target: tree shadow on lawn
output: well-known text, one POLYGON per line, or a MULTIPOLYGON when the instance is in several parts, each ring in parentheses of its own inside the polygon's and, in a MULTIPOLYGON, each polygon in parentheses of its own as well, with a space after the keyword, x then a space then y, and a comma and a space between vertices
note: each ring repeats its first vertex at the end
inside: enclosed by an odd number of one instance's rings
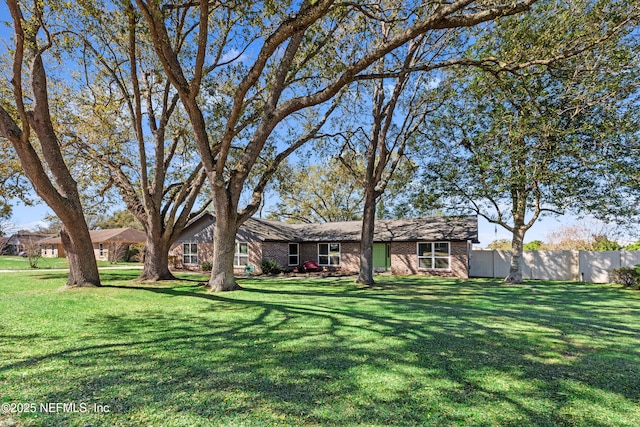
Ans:
POLYGON ((392 304, 391 310, 399 315, 410 311, 418 313, 424 311, 425 299, 432 306, 442 305, 455 308, 460 311, 479 314, 520 318, 524 317, 531 321, 541 322, 553 326, 560 322, 566 327, 581 327, 586 330, 593 328, 614 333, 638 334, 638 330, 621 324, 617 321, 603 320, 612 316, 616 318, 622 315, 640 317, 640 304, 630 308, 630 300, 640 302, 640 294, 613 288, 607 285, 593 285, 570 282, 555 282, 531 281, 519 286, 507 285, 502 282, 487 280, 459 279, 433 280, 411 277, 387 278, 370 289, 343 281, 329 288, 312 280, 300 284, 310 287, 304 290, 275 287, 245 288, 245 291, 263 295, 297 296, 305 298, 320 297, 345 297, 355 300, 361 299, 367 301, 375 300, 392 304))
MULTIPOLYGON (((155 284, 167 284, 172 287, 174 282, 196 283, 203 283, 207 281, 203 278, 198 278, 179 276, 172 280, 153 282, 149 281, 139 282, 135 281, 140 277, 141 270, 112 270, 100 271, 100 277, 103 287, 113 287, 112 282, 128 282, 132 287, 140 288, 155 284)), ((56 273, 46 273, 40 272, 40 274, 32 274, 30 275, 41 283, 64 282, 69 278, 68 273, 64 272, 56 273)))
MULTIPOLYGON (((385 292, 377 293, 343 281, 333 281, 334 285, 342 285, 343 291, 337 286, 328 293, 324 282, 321 291, 303 291, 245 288, 246 292, 253 292, 266 297, 262 300, 242 300, 243 304, 271 305, 270 299, 278 293, 289 302, 292 295, 298 295, 305 298, 318 297, 317 300, 302 301, 314 307, 321 307, 324 299, 328 297, 347 297, 349 302, 346 307, 351 308, 360 299, 368 303, 372 301, 390 304, 384 308, 393 317, 412 317, 438 309, 448 315, 459 316, 481 316, 484 321, 487 317, 519 319, 549 328, 561 328, 560 333, 581 332, 589 337, 596 336, 606 338, 611 335, 626 335, 637 338, 639 329, 622 324, 617 318, 622 312, 635 316, 640 310, 629 306, 629 294, 608 288, 586 285, 578 286, 574 283, 555 283, 535 282, 527 285, 532 292, 537 292, 530 297, 520 289, 515 289, 511 286, 495 286, 488 288, 484 282, 472 283, 475 288, 471 297, 468 291, 469 281, 451 281, 447 287, 438 282, 433 286, 411 286, 425 282, 418 279, 410 279, 409 286, 405 278, 400 286, 394 286, 392 296, 388 293, 389 285, 385 284, 385 292), (436 298, 431 300, 423 300, 428 295, 436 298), (617 303, 615 307, 609 308, 613 302, 617 303)), ((186 291, 182 289, 177 291, 161 288, 153 291, 178 296, 186 295, 218 301, 222 298, 215 295, 186 291)), ((356 317, 360 313, 349 309, 347 315, 356 317)), ((335 310, 335 314, 345 314, 344 309, 335 310)))
MULTIPOLYGON (((479 294, 486 297, 497 297, 500 301, 506 296, 530 295, 531 298, 564 304, 596 304, 613 300, 628 299, 630 294, 640 301, 640 292, 631 291, 623 292, 606 292, 612 289, 611 285, 600 285, 577 282, 555 282, 531 280, 519 285, 505 284, 502 280, 490 279, 457 279, 409 276, 401 277, 384 277, 376 278, 376 284, 369 286, 356 284, 351 279, 337 278, 331 280, 323 279, 300 279, 295 282, 295 291, 290 291, 291 282, 270 279, 273 285, 264 285, 265 280, 246 278, 241 280, 241 284, 251 286, 244 289, 249 292, 254 291, 264 293, 270 292, 326 295, 333 295, 359 293, 366 289, 368 295, 383 295, 423 297, 427 295, 460 297, 469 294, 479 294), (309 288, 301 291, 301 286, 309 288)), ((640 315, 640 306, 636 310, 640 315)))
POLYGON ((230 294, 208 294, 196 288, 186 289, 179 285, 150 287, 112 286, 187 298, 191 311, 177 307, 173 313, 144 311, 115 316, 102 314, 88 319, 85 327, 106 338, 101 344, 72 347, 0 368, 0 380, 15 371, 38 372, 37 379, 28 376, 23 385, 30 400, 50 402, 96 402, 110 405, 110 415, 52 414, 49 423, 106 425, 133 422, 148 424, 152 414, 165 420, 164 424, 277 424, 346 425, 350 424, 417 425, 607 425, 607 417, 622 418, 639 411, 632 405, 640 400, 640 371, 636 360, 639 329, 616 325, 614 320, 590 315, 578 302, 560 313, 547 313, 535 307, 523 312, 511 292, 489 292, 479 300, 449 288, 430 285, 431 291, 402 289, 401 296, 353 287, 347 292, 314 290, 291 292, 268 288, 230 294), (634 340, 627 342, 611 342, 607 330, 626 330, 634 340), (38 385, 44 381, 57 384, 54 391, 38 395, 38 385), (595 339, 591 348, 576 342, 576 335, 595 339), (595 409, 586 412, 574 405, 584 400, 595 409), (67 364, 63 370, 45 369, 51 363, 67 364))
MULTIPOLYGON (((106 283, 116 281, 128 281, 135 280, 140 274, 140 270, 114 270, 110 271, 101 271, 100 274, 101 282, 106 283)), ((66 282, 69 276, 68 272, 62 272, 58 273, 54 273, 32 274, 31 276, 41 282, 57 282, 62 281, 66 282)))

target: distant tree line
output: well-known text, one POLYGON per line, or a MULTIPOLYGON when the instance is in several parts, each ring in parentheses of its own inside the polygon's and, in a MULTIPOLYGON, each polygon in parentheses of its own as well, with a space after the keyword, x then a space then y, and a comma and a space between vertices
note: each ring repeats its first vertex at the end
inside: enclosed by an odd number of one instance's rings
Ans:
MULTIPOLYGON (((615 238, 611 238, 602 227, 598 227, 593 224, 587 225, 577 225, 564 227, 549 233, 547 242, 536 240, 524 243, 523 250, 573 250, 596 251, 639 250, 640 250, 640 241, 626 244, 620 244, 615 238)), ((497 239, 487 245, 487 249, 506 250, 511 250, 511 239, 497 239)))

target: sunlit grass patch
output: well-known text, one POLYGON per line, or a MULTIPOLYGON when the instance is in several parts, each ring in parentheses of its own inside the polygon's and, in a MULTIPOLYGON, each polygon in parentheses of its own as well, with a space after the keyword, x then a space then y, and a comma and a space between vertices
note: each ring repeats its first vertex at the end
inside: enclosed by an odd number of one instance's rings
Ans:
POLYGON ((182 280, 160 283, 135 283, 139 270, 120 270, 101 273, 104 288, 61 291, 66 275, 54 272, 6 273, 0 276, 0 401, 5 402, 73 402, 109 406, 109 413, 39 413, 3 415, 0 424, 10 416, 21 425, 120 426, 299 425, 591 425, 635 426, 640 418, 640 369, 638 365, 640 299, 636 293, 608 286, 575 283, 531 282, 517 288, 494 281, 382 277, 374 288, 364 288, 347 279, 241 279, 243 291, 210 295, 202 285, 206 278, 187 274, 182 280))
MULTIPOLYGON (((54 269, 69 269, 68 258, 48 257, 43 257, 37 260, 37 266, 35 269, 31 268, 27 257, 15 256, 0 256, 0 270, 31 270, 36 271, 54 269)), ((124 266, 138 266, 142 264, 135 262, 121 262, 113 263, 106 260, 98 260, 97 264, 99 268, 103 267, 124 266)))

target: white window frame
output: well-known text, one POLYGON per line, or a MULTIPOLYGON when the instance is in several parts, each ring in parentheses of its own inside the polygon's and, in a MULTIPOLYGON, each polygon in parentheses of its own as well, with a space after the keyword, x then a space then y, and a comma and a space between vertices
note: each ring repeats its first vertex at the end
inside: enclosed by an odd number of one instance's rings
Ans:
POLYGON ((183 242, 182 264, 187 265, 199 265, 199 260, 198 247, 197 243, 193 242, 183 242), (195 252, 192 251, 193 247, 195 247, 195 252), (186 250, 187 244, 189 249, 188 251, 186 250), (187 256, 189 261, 187 261, 187 256), (195 263, 194 261, 195 258, 195 263))
POLYGON ((99 243, 99 258, 104 258, 104 247, 103 243, 99 243))
POLYGON ((417 242, 416 250, 417 256, 417 265, 420 270, 451 270, 451 242, 447 241, 435 241, 433 242, 417 242), (436 256, 436 245, 441 245, 443 244, 447 245, 447 256, 436 256), (428 255, 423 255, 420 250, 420 246, 426 244, 431 244, 431 253, 428 255), (436 267, 436 260, 444 260, 445 258, 447 261, 447 267, 436 267), (430 260, 430 267, 421 266, 421 260, 430 260))
POLYGON ((249 246, 248 242, 235 242, 234 265, 234 267, 244 267, 249 264, 249 246), (241 245, 246 245, 246 253, 242 253, 240 249, 241 245), (245 259, 247 263, 241 263, 241 259, 245 259))
POLYGON ((300 265, 300 247, 299 243, 288 243, 288 266, 296 266, 300 265), (291 250, 292 246, 297 248, 296 249, 296 253, 292 255, 291 250), (295 257, 296 260, 294 264, 291 261, 292 257, 295 257))
POLYGON ((341 265, 341 243, 330 242, 332 243, 318 243, 317 249, 318 257, 318 265, 323 266, 335 267, 341 265), (321 246, 325 246, 326 244, 327 250, 327 254, 321 254, 321 246), (337 245, 338 250, 331 250, 331 245, 337 245), (321 257, 326 257, 327 261, 326 263, 321 262, 321 257), (337 263, 332 262, 332 258, 337 257, 337 263))

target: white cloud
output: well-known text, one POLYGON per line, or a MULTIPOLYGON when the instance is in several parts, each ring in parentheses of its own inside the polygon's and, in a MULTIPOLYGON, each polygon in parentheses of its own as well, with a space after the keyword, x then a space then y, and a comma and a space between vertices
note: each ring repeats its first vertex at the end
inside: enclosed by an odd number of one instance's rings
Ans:
POLYGON ((438 88, 442 80, 443 79, 441 79, 437 77, 433 77, 433 78, 428 79, 426 83, 427 88, 431 90, 434 89, 438 88))
POLYGON ((224 53, 221 57, 219 62, 224 63, 231 61, 231 63, 236 62, 243 62, 247 60, 248 56, 244 53, 242 53, 236 49, 230 49, 230 50, 224 53))

